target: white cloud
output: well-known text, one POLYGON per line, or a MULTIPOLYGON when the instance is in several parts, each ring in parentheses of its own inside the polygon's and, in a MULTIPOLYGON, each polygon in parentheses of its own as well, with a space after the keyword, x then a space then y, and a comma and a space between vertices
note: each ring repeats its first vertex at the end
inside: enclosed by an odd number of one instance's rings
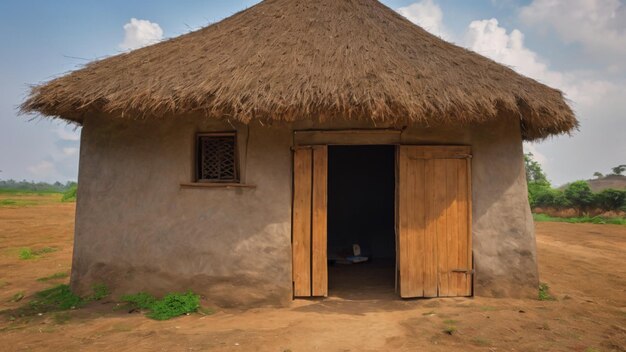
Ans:
POLYGON ((533 0, 531 4, 522 8, 520 14, 520 18, 525 24, 542 29, 552 29, 558 34, 560 38, 569 43, 578 43, 582 45, 586 52, 595 58, 605 62, 609 62, 624 67, 626 60, 626 6, 621 0, 533 0))
POLYGON ((431 0, 422 0, 422 1, 411 4, 405 7, 398 8, 397 12, 412 22, 420 26, 424 29, 435 35, 447 40, 450 40, 450 35, 443 23, 443 12, 439 6, 431 0))
POLYGON ((573 101, 577 107, 584 106, 592 106, 609 93, 620 88, 609 81, 596 79, 592 73, 578 72, 562 72, 551 70, 547 62, 536 53, 525 46, 523 33, 515 28, 509 34, 506 29, 499 26, 497 19, 493 18, 488 20, 471 21, 466 34, 466 44, 468 48, 512 68, 518 72, 548 85, 563 90, 567 97, 573 101))
POLYGON ((153 44, 163 39, 163 31, 159 25, 159 24, 144 20, 133 18, 131 18, 130 22, 124 25, 125 36, 123 41, 120 45, 120 48, 127 50, 131 50, 153 44))
POLYGON ((57 174, 55 166, 51 161, 44 160, 35 165, 30 166, 27 168, 30 173, 37 177, 46 178, 51 176, 57 174))
POLYGON ((78 148, 72 147, 64 147, 66 148, 62 148, 63 155, 66 156, 72 156, 77 154, 79 150, 78 148))
POLYGON ((58 138, 64 141, 80 141, 80 129, 73 127, 67 128, 70 126, 59 126, 54 130, 58 138))

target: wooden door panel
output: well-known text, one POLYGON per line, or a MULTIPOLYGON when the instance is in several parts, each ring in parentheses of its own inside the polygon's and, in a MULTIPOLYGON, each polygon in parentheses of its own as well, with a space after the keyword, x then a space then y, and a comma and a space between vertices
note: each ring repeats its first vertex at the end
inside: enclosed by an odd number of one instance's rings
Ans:
POLYGON ((400 292, 402 297, 446 297, 471 295, 471 228, 470 175, 468 155, 470 151, 468 147, 433 147, 401 146, 398 153, 398 222, 398 235, 400 292))
POLYGON ((313 148, 313 167, 312 218, 312 296, 323 297, 327 296, 328 292, 327 245, 327 186, 328 164, 328 154, 326 146, 317 146, 313 148))
POLYGON ((399 183, 398 202, 399 219, 398 254, 399 258, 400 296, 406 298, 423 296, 424 290, 424 265, 425 247, 424 243, 426 226, 425 222, 424 203, 417 200, 424 198, 424 188, 419 185, 424 183, 424 159, 414 162, 409 158, 412 150, 400 147, 398 161, 399 183), (407 211, 413 208, 417 211, 407 211))
POLYGON ((296 149, 294 152, 294 181, 292 246, 292 267, 294 291, 294 297, 306 297, 311 296, 311 207, 312 185, 312 149, 296 149))
POLYGON ((297 148, 294 152, 294 181, 292 235, 292 268, 294 297, 327 296, 328 275, 327 270, 327 156, 327 146, 297 148))

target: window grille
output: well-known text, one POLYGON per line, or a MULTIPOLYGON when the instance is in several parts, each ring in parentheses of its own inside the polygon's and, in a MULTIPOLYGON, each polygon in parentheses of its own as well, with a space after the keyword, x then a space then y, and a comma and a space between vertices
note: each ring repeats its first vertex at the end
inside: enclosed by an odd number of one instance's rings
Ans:
POLYGON ((238 173, 236 143, 236 137, 233 132, 228 134, 211 134, 199 135, 197 141, 197 180, 201 182, 238 182, 238 173))

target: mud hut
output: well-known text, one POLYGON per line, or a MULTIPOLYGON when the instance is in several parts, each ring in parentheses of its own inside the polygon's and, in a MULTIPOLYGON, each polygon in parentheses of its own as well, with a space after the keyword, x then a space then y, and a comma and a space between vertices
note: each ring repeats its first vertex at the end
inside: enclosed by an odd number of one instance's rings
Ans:
POLYGON ((561 93, 482 56, 439 39, 375 0, 268 0, 210 26, 154 45, 91 63, 81 69, 33 88, 21 110, 73 122, 82 126, 78 195, 71 286, 82 293, 94 283, 105 283, 117 294, 147 291, 155 294, 192 289, 223 306, 285 304, 295 297, 324 296, 349 292, 385 291, 389 298, 464 296, 535 297, 538 277, 533 223, 527 199, 522 143, 572 131, 578 122, 561 93))

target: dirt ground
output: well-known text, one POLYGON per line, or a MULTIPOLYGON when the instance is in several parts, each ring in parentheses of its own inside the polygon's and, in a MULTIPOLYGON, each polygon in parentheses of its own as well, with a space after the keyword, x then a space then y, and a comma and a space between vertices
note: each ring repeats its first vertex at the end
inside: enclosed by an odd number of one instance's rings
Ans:
MULTIPOLYGON (((278 351, 582 351, 626 351, 626 226, 552 223, 538 223, 537 230, 541 280, 549 284, 556 301, 473 298, 416 300, 405 301, 370 296, 332 297, 324 300, 296 301, 288 308, 262 308, 243 311, 217 308, 215 314, 207 316, 195 314, 163 322, 153 321, 138 313, 130 314, 111 301, 105 300, 68 313, 47 313, 40 316, 11 320, 7 313, 0 314, 0 351, 278 351)), ((36 279, 59 273, 69 273, 71 261, 74 205, 47 200, 36 205, 0 206, 0 310, 12 309, 29 302, 34 292, 68 281, 67 276, 42 282, 36 279), (36 253, 47 246, 49 250, 33 260, 19 259, 20 248, 29 248, 36 253), (9 302, 19 292, 25 295, 19 302, 9 302)))

